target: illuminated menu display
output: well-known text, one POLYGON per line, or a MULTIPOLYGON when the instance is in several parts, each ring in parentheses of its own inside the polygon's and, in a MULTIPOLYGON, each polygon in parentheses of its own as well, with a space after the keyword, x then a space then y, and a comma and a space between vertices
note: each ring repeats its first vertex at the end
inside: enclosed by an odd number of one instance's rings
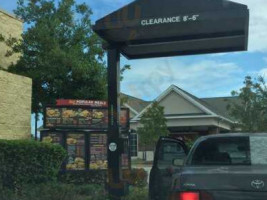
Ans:
POLYGON ((56 133, 51 132, 50 133, 46 133, 42 134, 42 141, 45 142, 50 143, 57 144, 61 145, 63 142, 63 140, 62 133, 54 132, 56 133))
POLYGON ((67 151, 68 155, 66 169, 69 170, 84 170, 85 168, 85 141, 84 134, 78 134, 72 133, 67 135, 67 142, 66 140, 67 146, 67 151))
MULTIPOLYGON (((85 129, 102 130, 108 128, 108 110, 105 108, 93 108, 83 107, 85 108, 77 107, 46 107, 44 115, 44 128, 66 128, 85 129)), ((122 129, 129 129, 129 113, 128 109, 122 109, 120 113, 120 117, 121 125, 122 129)))
POLYGON ((90 137, 90 169, 107 169, 107 135, 105 134, 91 134, 90 137))

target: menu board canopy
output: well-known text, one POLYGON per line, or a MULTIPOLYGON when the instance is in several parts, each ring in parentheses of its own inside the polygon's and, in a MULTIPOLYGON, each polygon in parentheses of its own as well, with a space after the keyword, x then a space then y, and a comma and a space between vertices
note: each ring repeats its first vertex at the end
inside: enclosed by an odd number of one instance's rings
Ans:
MULTIPOLYGON (((94 130, 107 130, 108 126, 108 108, 96 107, 93 108, 89 106, 46 106, 44 114, 44 128, 54 129, 57 128, 79 129, 94 130)), ((129 110, 126 108, 122 108, 121 111, 121 118, 120 116, 121 126, 122 130, 129 130, 129 110)))
POLYGON ((156 57, 191 55, 210 53, 217 53, 247 50, 248 40, 249 11, 246 5, 225 0, 137 0, 125 6, 96 21, 93 30, 105 41, 112 46, 116 46, 124 56, 130 59, 136 59, 156 57))

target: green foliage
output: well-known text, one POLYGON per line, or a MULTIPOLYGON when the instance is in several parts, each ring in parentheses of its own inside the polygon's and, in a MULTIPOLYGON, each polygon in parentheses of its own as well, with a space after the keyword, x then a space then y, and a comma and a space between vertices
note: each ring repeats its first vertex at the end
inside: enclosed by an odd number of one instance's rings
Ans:
POLYGON ((160 136, 167 136, 169 133, 168 128, 167 130, 166 120, 164 116, 164 107, 160 106, 157 102, 154 102, 150 108, 143 114, 140 121, 141 127, 137 131, 140 137, 140 143, 143 145, 154 145, 157 141, 160 136))
POLYGON ((19 52, 23 54, 18 63, 9 68, 10 72, 20 74, 32 78, 33 82, 33 98, 32 111, 36 113, 40 111, 45 104, 54 104, 56 99, 62 98, 87 99, 106 99, 106 68, 103 60, 104 52, 101 45, 102 42, 92 30, 92 26, 90 18, 92 13, 91 9, 85 4, 76 4, 74 0, 61 0, 57 1, 49 0, 33 0, 29 1, 23 0, 18 0, 18 5, 15 14, 30 26, 22 35, 22 40, 18 41, 13 38, 6 38, 6 44, 12 48, 13 52, 8 52, 7 56, 19 52))
POLYGON ((124 170, 123 173, 123 178, 129 185, 137 187, 145 187, 147 184, 147 179, 148 175, 146 171, 143 169, 133 169, 129 170, 124 170))
MULTIPOLYGON (((105 185, 107 180, 107 171, 105 170, 90 170, 88 171, 65 171, 60 172, 58 177, 58 181, 62 183, 80 185, 86 184, 90 184, 105 185)), ((132 169, 130 170, 123 170, 123 180, 127 181, 128 184, 133 186, 142 187, 146 186, 147 184, 147 172, 143 169, 132 169)))
POLYGON ((120 76, 121 74, 120 79, 122 81, 124 77, 123 78, 123 73, 126 71, 131 69, 131 66, 129 65, 125 65, 121 68, 120 72, 120 76))
POLYGON ((56 180, 57 175, 62 163, 66 156, 66 152, 61 146, 31 141, 18 141, 20 140, 12 141, 0 140, 0 187, 8 188, 17 190, 21 188, 22 185, 31 183, 36 184, 56 180))
MULTIPOLYGON (((33 185, 27 185, 23 187, 22 193, 16 194, 11 190, 3 189, 5 190, 0 190, 0 194, 1 200, 109 200, 108 196, 103 186, 99 185, 78 185, 72 184, 50 183, 45 184, 33 185)), ((148 200, 148 187, 132 187, 131 185, 129 195, 123 198, 123 200, 148 200)))
POLYGON ((52 183, 48 183, 46 184, 32 185, 28 185, 24 186, 21 193, 20 194, 16 194, 13 192, 9 190, 0 190, 1 200, 106 200, 107 196, 103 186, 97 185, 76 185, 68 184, 52 183))
POLYGON ((89 171, 64 171, 59 174, 58 180, 63 183, 79 185, 88 184, 93 184, 104 185, 106 182, 106 170, 91 170, 89 171))
POLYGON ((185 143, 189 151, 191 148, 192 148, 195 142, 198 138, 197 136, 193 138, 191 138, 185 137, 185 143))
POLYGON ((234 103, 230 104, 228 107, 231 115, 237 120, 239 125, 240 125, 243 132, 260 132, 267 131, 267 86, 265 82, 263 77, 259 77, 258 79, 253 79, 249 76, 245 77, 244 86, 238 91, 233 91, 232 96, 238 97, 240 101, 240 104, 234 103))
POLYGON ((148 188, 146 187, 141 188, 139 187, 130 187, 130 194, 122 200, 148 200, 148 188))

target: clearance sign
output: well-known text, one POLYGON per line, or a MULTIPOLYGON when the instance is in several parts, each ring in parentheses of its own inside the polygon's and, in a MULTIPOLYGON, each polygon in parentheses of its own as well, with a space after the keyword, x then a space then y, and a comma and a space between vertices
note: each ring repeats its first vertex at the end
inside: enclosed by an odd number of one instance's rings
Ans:
POLYGON ((141 25, 143 26, 147 26, 163 24, 178 23, 182 22, 197 21, 199 17, 199 15, 185 15, 181 16, 175 16, 169 17, 157 18, 153 18, 149 19, 141 20, 141 25))

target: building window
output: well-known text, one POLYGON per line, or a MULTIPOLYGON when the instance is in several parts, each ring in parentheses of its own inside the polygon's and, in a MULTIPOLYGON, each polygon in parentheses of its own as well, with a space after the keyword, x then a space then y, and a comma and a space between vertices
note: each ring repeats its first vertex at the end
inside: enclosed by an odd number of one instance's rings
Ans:
POLYGON ((130 134, 130 153, 132 157, 137 157, 138 155, 138 137, 136 133, 132 134, 130 134))

